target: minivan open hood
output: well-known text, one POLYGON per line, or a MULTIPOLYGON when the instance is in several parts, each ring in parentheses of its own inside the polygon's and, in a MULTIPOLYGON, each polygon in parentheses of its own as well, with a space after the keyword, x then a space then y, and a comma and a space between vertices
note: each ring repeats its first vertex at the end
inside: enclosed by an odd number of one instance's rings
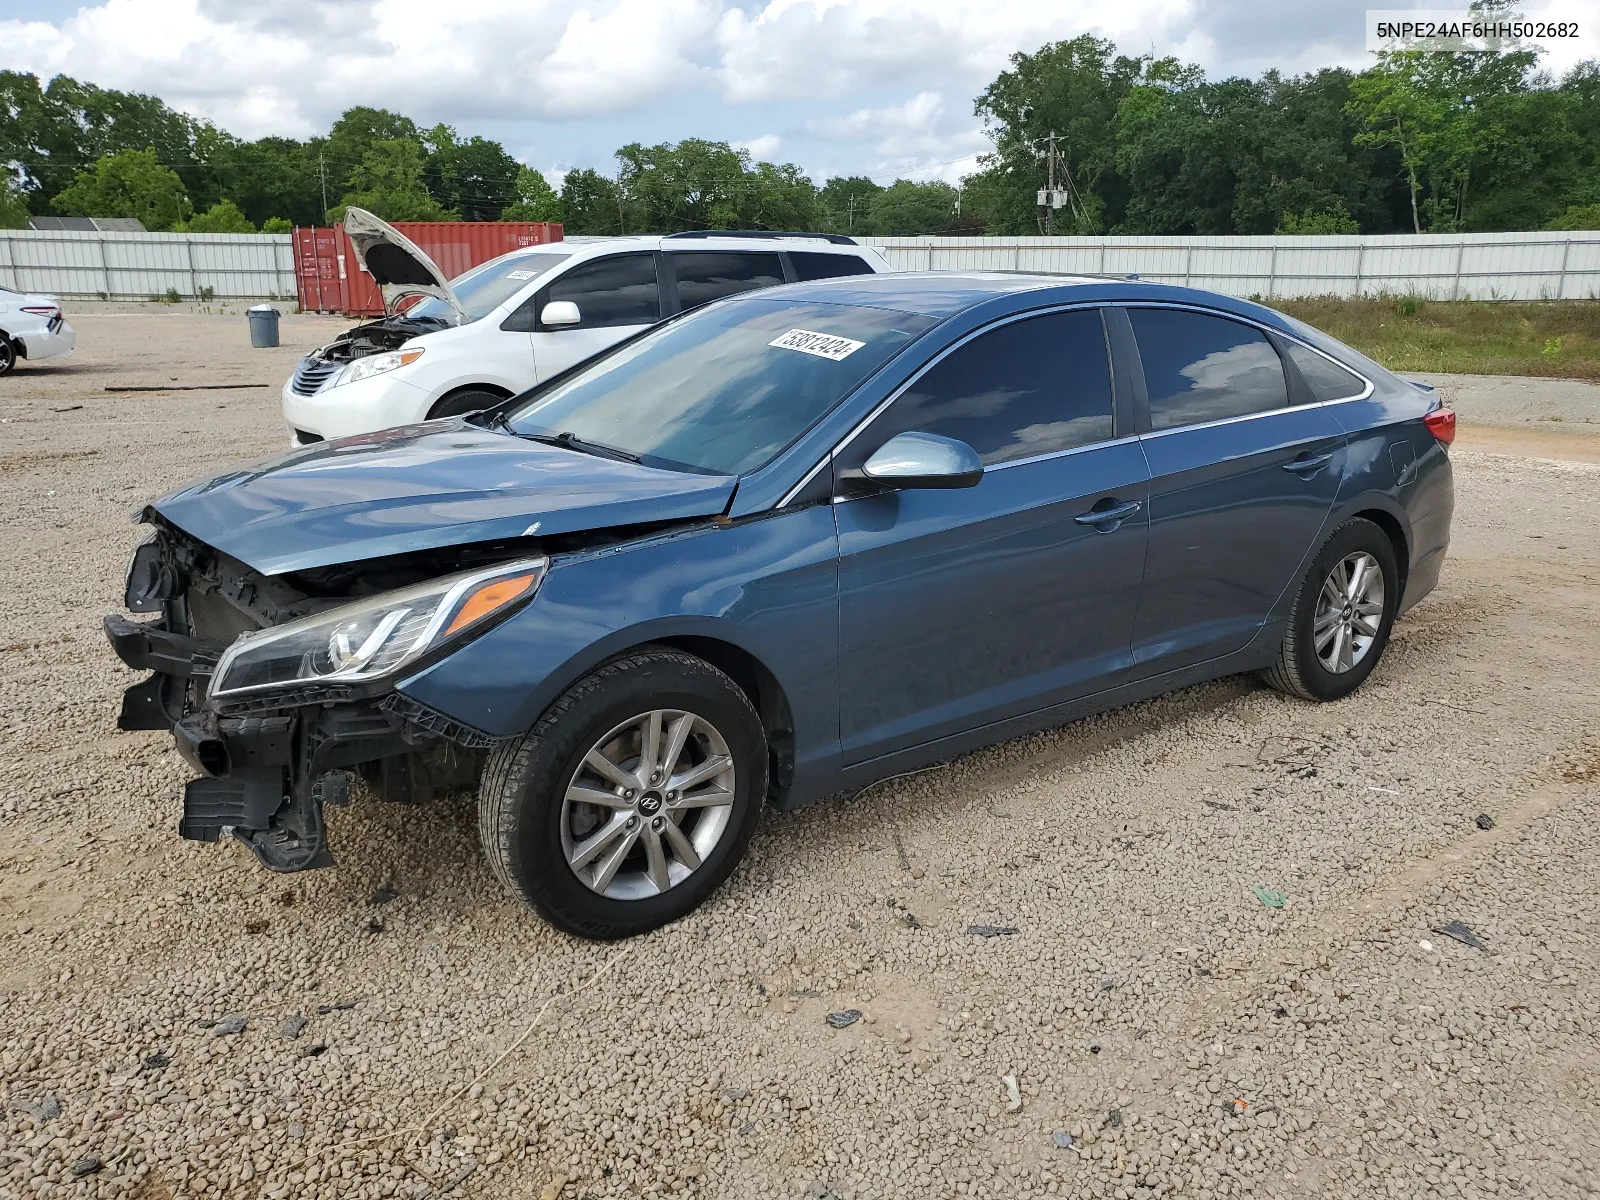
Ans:
POLYGON ((446 547, 712 517, 726 511, 738 479, 665 470, 590 455, 458 421, 406 426, 313 445, 169 494, 150 506, 167 522, 263 574, 274 575, 446 547))
POLYGON ((457 325, 463 322, 463 311, 458 299, 440 269, 424 251, 392 226, 367 210, 357 207, 346 209, 343 227, 361 261, 379 286, 384 298, 386 314, 391 311, 393 299, 405 294, 419 294, 437 297, 446 303, 454 313, 457 325))

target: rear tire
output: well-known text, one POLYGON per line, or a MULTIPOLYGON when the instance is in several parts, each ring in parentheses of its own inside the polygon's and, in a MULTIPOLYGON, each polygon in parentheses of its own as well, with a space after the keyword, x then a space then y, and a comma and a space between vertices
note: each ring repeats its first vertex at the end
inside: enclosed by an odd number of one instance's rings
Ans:
POLYGON ((1302 699, 1323 702, 1339 700, 1355 691, 1375 668, 1387 644, 1400 598, 1399 574, 1393 547, 1384 531, 1365 518, 1354 518, 1334 531, 1308 568, 1290 611, 1279 660, 1261 676, 1271 687, 1302 699))
POLYGON ((0 377, 12 372, 17 360, 17 353, 14 345, 4 333, 0 333, 0 377))
POLYGON ((499 403, 504 397, 495 392, 474 388, 466 388, 443 397, 430 411, 427 420, 470 414, 499 403))
POLYGON ((480 838, 493 871, 512 892, 556 927, 583 938, 612 939, 643 933, 679 919, 703 902, 733 872, 753 834, 767 789, 768 750, 762 723, 746 695, 730 678, 700 658, 664 647, 646 647, 613 659, 568 689, 525 736, 492 750, 479 789, 480 838), (651 764, 664 768, 659 784, 652 786, 651 764))

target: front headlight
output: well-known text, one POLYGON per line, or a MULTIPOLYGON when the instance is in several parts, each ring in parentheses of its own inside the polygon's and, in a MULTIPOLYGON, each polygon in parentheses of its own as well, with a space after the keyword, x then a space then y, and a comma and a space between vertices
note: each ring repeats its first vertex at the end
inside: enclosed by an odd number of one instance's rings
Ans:
POLYGON ((424 353, 424 348, 413 347, 368 356, 352 360, 341 369, 326 386, 330 388, 380 375, 417 361, 424 353))
POLYGON ((209 696, 222 699, 273 690, 328 683, 363 683, 394 674, 438 647, 481 631, 486 621, 533 595, 544 577, 549 561, 541 557, 448 577, 379 595, 258 632, 241 635, 223 654, 212 677, 209 696))

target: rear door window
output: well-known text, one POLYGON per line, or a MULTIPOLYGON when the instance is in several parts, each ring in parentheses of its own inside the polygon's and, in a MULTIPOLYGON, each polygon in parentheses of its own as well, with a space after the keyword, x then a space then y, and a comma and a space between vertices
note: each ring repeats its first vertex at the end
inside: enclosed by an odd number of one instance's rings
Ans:
POLYGON ((1260 330, 1236 321, 1186 309, 1128 309, 1144 370, 1152 429, 1162 430, 1286 408, 1289 398, 1282 362, 1270 341, 1260 330))
POLYGON ((921 431, 958 439, 973 447, 986 466, 1047 454, 1112 438, 1114 422, 1111 374, 1102 316, 1096 309, 1052 313, 1016 321, 983 334, 952 352, 915 381, 884 415, 888 425, 874 428, 888 438, 905 431, 921 431))
POLYGON ((805 281, 874 273, 871 266, 861 257, 852 253, 790 252, 789 257, 798 281, 805 281))
POLYGON ((1361 394, 1366 388, 1365 381, 1328 358, 1300 344, 1286 341, 1287 352, 1311 391, 1313 400, 1319 402, 1349 398, 1361 394))
POLYGON ((774 252, 719 252, 708 251, 669 254, 676 280, 680 308, 686 310, 725 296, 754 289, 778 285, 785 282, 780 256, 774 252))
POLYGON ((655 257, 651 252, 610 256, 579 264, 554 280, 537 297, 538 308, 555 301, 570 301, 578 306, 581 316, 580 324, 562 328, 595 328, 651 324, 661 319, 662 309, 655 257))

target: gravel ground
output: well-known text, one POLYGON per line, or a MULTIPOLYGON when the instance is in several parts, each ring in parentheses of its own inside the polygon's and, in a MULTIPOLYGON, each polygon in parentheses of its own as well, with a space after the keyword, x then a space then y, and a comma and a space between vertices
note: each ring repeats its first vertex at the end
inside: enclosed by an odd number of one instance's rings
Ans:
POLYGON ((1458 447, 1456 543, 1441 588, 1401 624, 1378 672, 1354 699, 1311 707, 1234 678, 992 749, 845 800, 767 818, 745 865, 708 905, 671 929, 602 947, 560 936, 506 898, 481 861, 467 798, 411 810, 361 800, 330 819, 339 868, 285 879, 261 872, 241 846, 191 846, 173 834, 183 771, 167 737, 114 730, 123 671, 98 633, 138 534, 126 514, 151 493, 282 446, 275 390, 106 395, 106 384, 280 380, 297 353, 342 323, 286 318, 284 350, 251 352, 239 317, 83 315, 78 357, 0 381, 0 912, 0 1196, 235 1197, 1014 1197, 1591 1196, 1600 1186, 1599 708, 1593 664, 1600 655, 1600 470, 1588 450, 1532 456, 1458 447))

